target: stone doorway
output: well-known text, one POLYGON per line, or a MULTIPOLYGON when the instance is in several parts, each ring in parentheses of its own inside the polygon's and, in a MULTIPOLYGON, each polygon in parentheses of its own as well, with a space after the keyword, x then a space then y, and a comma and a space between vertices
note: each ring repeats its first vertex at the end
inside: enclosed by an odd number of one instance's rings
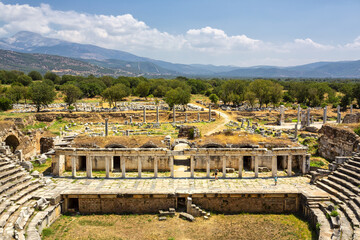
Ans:
POLYGON ((251 171, 252 169, 252 156, 244 156, 243 161, 244 166, 243 167, 245 171, 251 171))
POLYGON ((20 144, 19 140, 18 139, 15 135, 9 135, 5 140, 5 144, 10 147, 12 153, 14 153, 17 149, 17 148, 20 144))
POLYGON ((79 156, 79 171, 86 171, 86 156, 79 156))
MULTIPOLYGON (((174 177, 183 178, 191 177, 190 176, 190 156, 184 156, 174 156, 174 177)), ((179 151, 190 148, 190 146, 186 143, 178 143, 174 148, 174 150, 179 151)))
POLYGON ((113 172, 120 172, 121 168, 120 170, 120 156, 114 156, 113 159, 113 172))
POLYGON ((277 156, 277 170, 281 170, 281 171, 285 170, 287 164, 286 163, 286 156, 277 156))

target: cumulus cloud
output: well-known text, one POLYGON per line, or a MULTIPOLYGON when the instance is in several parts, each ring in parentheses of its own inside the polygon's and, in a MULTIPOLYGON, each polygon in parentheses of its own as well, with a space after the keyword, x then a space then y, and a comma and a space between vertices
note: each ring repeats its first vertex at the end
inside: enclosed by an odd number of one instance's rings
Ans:
MULTIPOLYGON (((360 49, 360 36, 351 43, 341 46, 335 46, 318 43, 310 38, 300 39, 283 43, 274 43, 252 38, 244 34, 230 35, 220 29, 213 28, 209 26, 198 29, 192 29, 177 35, 168 33, 149 26, 144 22, 134 18, 131 14, 117 15, 102 15, 81 13, 73 11, 61 11, 53 9, 47 3, 36 7, 26 4, 5 4, 0 1, 0 37, 5 37, 24 30, 39 33, 45 36, 78 43, 92 44, 107 48, 127 51, 142 56, 186 63, 208 63, 222 65, 226 64, 247 66, 255 64, 284 65, 304 63, 314 60, 331 60, 340 56, 343 49, 360 49)), ((357 51, 347 51, 353 52, 354 56, 358 56, 357 51)))

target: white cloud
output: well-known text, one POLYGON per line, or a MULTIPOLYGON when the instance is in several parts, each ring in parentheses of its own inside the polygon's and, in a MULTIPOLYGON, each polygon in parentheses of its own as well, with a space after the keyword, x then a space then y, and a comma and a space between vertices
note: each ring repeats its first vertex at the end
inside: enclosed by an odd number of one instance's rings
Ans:
POLYGON ((310 38, 300 39, 283 43, 274 43, 252 38, 244 34, 230 35, 220 29, 213 28, 209 26, 198 29, 191 29, 182 34, 174 35, 149 26, 144 22, 134 18, 131 14, 117 15, 101 15, 81 13, 73 11, 61 11, 52 9, 50 5, 44 4, 36 7, 25 4, 4 4, 0 1, 0 37, 9 36, 23 30, 39 33, 45 36, 80 43, 92 44, 107 48, 127 51, 142 56, 176 62, 227 65, 225 64, 246 66, 264 64, 273 65, 287 65, 305 63, 312 61, 331 60, 344 60, 348 57, 355 58, 360 55, 360 36, 352 42, 342 46, 335 46, 318 43, 310 38), (342 54, 345 50, 346 54, 342 54))

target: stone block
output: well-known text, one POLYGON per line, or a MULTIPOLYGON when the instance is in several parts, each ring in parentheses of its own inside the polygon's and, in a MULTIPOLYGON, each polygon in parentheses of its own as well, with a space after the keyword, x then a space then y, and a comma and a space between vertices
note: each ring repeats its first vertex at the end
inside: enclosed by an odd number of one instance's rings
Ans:
POLYGON ((27 171, 31 171, 33 168, 33 166, 31 162, 29 161, 24 161, 19 164, 27 170, 27 171))
POLYGON ((182 213, 179 214, 179 217, 185 220, 187 220, 191 222, 195 221, 195 218, 190 214, 182 212, 182 213))

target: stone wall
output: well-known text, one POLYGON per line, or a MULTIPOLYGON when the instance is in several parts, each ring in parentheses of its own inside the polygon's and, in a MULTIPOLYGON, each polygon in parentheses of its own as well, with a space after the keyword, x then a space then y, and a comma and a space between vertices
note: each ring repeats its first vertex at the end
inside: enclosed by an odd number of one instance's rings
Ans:
MULTIPOLYGON (((119 213, 117 214, 130 213, 142 214, 149 213, 158 213, 158 211, 170 208, 176 208, 180 198, 174 194, 91 194, 73 195, 63 195, 64 203, 63 208, 65 212, 78 210, 81 213, 91 214, 92 213, 119 213), (78 199, 79 209, 71 209, 69 198, 78 199)), ((283 194, 285 193, 264 194, 261 193, 257 194, 196 194, 188 195, 181 194, 181 198, 184 199, 191 195, 193 203, 208 211, 212 211, 224 213, 239 213, 243 212, 256 213, 276 213, 295 212, 299 211, 299 194, 295 193, 283 194)))
POLYGON ((344 117, 343 122, 344 123, 359 123, 360 121, 360 113, 355 113, 357 114, 348 114, 344 117))
POLYGON ((243 212, 254 213, 273 213, 296 212, 299 210, 299 194, 192 194, 192 202, 195 204, 208 211, 211 211, 225 213, 239 213, 243 212))
POLYGON ((353 151, 357 151, 358 146, 360 142, 360 137, 356 134, 350 129, 346 129, 346 128, 329 125, 323 125, 323 126, 318 133, 322 134, 319 140, 319 150, 318 148, 319 155, 329 160, 335 160, 335 156, 351 156, 353 151))

